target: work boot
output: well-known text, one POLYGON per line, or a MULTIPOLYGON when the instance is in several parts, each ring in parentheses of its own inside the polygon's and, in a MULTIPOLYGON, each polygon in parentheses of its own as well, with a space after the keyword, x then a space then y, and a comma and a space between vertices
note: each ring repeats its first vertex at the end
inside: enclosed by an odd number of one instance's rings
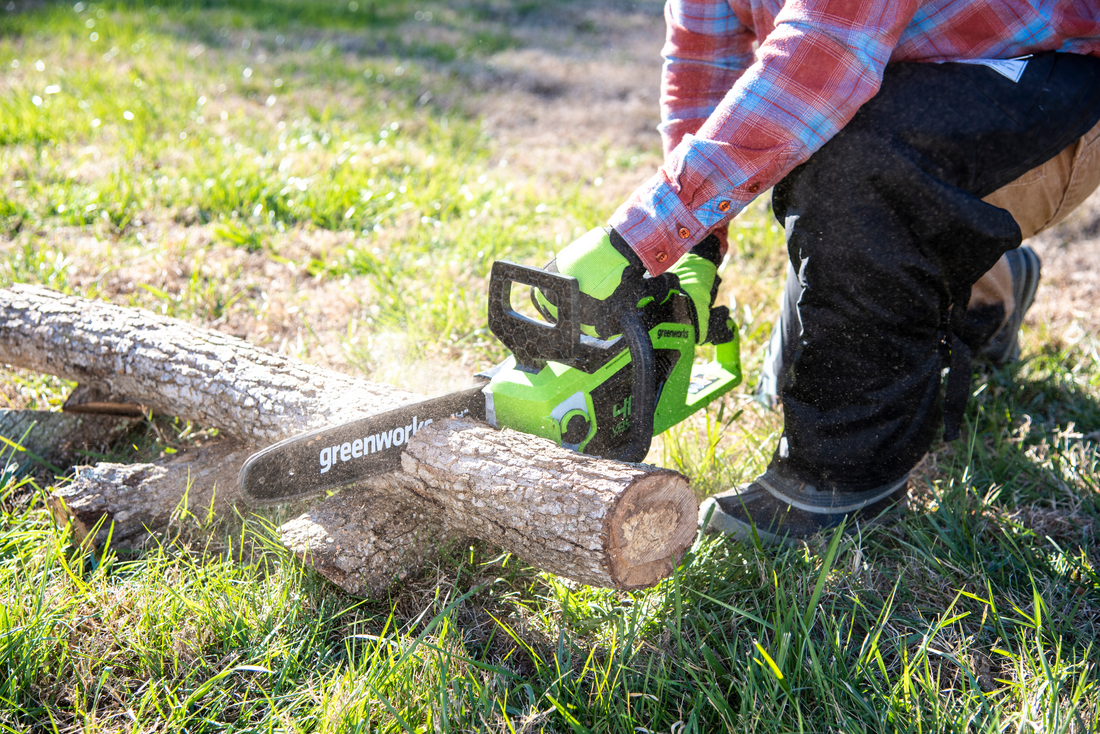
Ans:
POLYGON ((1021 246, 1004 254, 1010 266, 1015 305, 1012 313, 1001 327, 980 351, 978 356, 997 367, 1019 360, 1020 350, 1018 338, 1021 325, 1027 311, 1033 304, 1041 274, 1041 261, 1037 254, 1028 246, 1021 246))
POLYGON ((699 518, 702 532, 723 533, 741 541, 752 542, 754 535, 765 545, 788 545, 795 541, 837 527, 846 516, 849 522, 878 520, 892 512, 904 509, 908 488, 908 474, 896 481, 875 489, 857 492, 825 491, 773 467, 752 482, 707 498, 701 505, 699 518))

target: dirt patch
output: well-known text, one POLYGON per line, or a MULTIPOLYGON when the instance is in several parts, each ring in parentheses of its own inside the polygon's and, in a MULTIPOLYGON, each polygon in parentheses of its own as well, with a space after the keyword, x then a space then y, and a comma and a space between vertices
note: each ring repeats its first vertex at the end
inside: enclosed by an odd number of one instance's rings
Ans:
POLYGON ((470 105, 471 111, 481 115, 486 131, 499 142, 500 152, 520 171, 531 176, 552 176, 604 189, 601 198, 607 203, 605 217, 656 169, 661 162, 658 103, 664 33, 662 2, 594 3, 577 14, 578 5, 550 6, 510 30, 523 41, 521 47, 493 55, 486 63, 466 66, 463 71, 478 94, 470 105))
POLYGON ((1045 325, 1050 331, 1052 339, 1061 346, 1077 343, 1086 338, 1094 338, 1100 330, 1100 310, 1096 307, 1100 294, 1100 192, 1096 192, 1064 221, 1055 227, 1034 237, 1028 242, 1042 258, 1042 278, 1035 304, 1027 316, 1026 323, 1033 326, 1045 325))

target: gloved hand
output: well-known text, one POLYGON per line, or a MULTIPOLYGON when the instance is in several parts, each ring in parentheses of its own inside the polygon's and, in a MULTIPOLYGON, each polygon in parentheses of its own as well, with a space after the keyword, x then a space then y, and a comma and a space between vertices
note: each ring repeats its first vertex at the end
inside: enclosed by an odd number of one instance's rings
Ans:
POLYGON ((697 343, 702 344, 708 340, 711 312, 717 293, 720 280, 717 274, 717 267, 721 260, 720 244, 717 237, 710 235, 697 244, 672 267, 667 272, 670 276, 674 276, 678 282, 670 287, 677 288, 692 300, 697 331, 697 343))
MULTIPOLYGON (((636 307, 639 301, 651 296, 661 301, 667 296, 670 279, 660 276, 656 278, 644 278, 646 270, 641 261, 622 237, 615 230, 598 228, 590 231, 560 251, 545 269, 571 276, 577 279, 581 294, 580 314, 583 331, 605 339, 618 333, 617 315, 622 308, 636 307)), ((535 290, 532 294, 535 305, 550 321, 556 319, 557 307, 543 292, 535 290)))

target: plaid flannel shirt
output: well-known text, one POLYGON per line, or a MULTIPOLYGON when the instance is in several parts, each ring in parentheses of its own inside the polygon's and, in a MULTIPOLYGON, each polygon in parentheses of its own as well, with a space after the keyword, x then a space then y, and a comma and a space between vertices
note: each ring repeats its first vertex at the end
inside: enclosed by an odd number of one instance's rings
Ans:
POLYGON ((609 221, 633 247, 653 275, 664 271, 711 231, 724 235, 728 223, 757 195, 772 186, 829 140, 879 88, 886 62, 1013 58, 1045 50, 1100 55, 1100 3, 1082 0, 669 0, 666 7, 667 36, 661 100, 665 165, 617 210, 609 221))

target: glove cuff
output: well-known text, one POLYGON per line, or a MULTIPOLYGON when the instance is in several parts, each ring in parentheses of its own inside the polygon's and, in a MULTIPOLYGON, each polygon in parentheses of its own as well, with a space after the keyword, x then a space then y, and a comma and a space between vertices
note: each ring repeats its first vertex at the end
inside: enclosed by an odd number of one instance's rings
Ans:
POLYGON ((613 228, 607 227, 605 230, 609 237, 610 242, 615 249, 628 260, 630 266, 641 268, 644 273, 645 269, 640 258, 627 241, 613 228))
POLYGON ((717 267, 720 266, 722 260, 721 243, 720 239, 714 234, 710 234, 694 246, 690 251, 690 253, 708 260, 717 267))

